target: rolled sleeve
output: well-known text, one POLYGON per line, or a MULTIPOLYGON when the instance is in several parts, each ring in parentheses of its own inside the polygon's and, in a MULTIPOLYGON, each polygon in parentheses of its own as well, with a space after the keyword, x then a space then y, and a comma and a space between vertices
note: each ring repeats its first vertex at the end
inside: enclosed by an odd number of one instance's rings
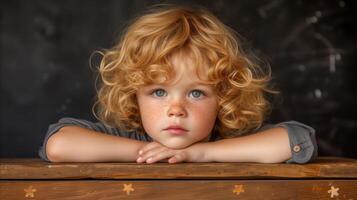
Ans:
POLYGON ((47 142, 51 136, 57 133, 62 127, 69 126, 77 126, 106 134, 114 136, 119 136, 141 141, 152 141, 152 138, 150 137, 146 134, 141 134, 135 131, 131 132, 124 131, 117 128, 108 126, 100 122, 96 122, 96 123, 82 119, 70 118, 71 117, 67 117, 60 119, 57 123, 51 124, 50 124, 45 136, 44 139, 42 146, 39 147, 38 152, 38 156, 44 160, 50 162, 47 156, 46 151, 46 146, 47 142))
POLYGON ((60 128, 67 126, 74 125, 89 129, 95 130, 97 131, 101 131, 105 132, 105 127, 98 127, 91 125, 92 123, 88 121, 84 120, 74 119, 76 118, 72 118, 66 117, 68 118, 63 118, 58 121, 57 123, 51 124, 50 124, 45 136, 43 143, 43 145, 39 148, 38 152, 38 156, 42 159, 46 161, 50 162, 50 161, 47 156, 46 151, 46 146, 47 142, 51 136, 58 132, 60 128))
POLYGON ((288 133, 289 140, 291 152, 292 154, 292 158, 286 161, 286 163, 299 163, 301 164, 311 162, 317 158, 318 154, 318 149, 316 140, 315 135, 315 130, 311 127, 301 123, 294 121, 287 121, 289 122, 285 122, 277 124, 278 127, 282 127, 286 129, 288 133))

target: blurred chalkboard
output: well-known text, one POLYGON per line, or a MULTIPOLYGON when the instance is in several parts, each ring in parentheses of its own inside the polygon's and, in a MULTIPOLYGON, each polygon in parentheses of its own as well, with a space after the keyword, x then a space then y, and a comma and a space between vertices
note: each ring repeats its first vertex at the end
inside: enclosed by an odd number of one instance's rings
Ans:
POLYGON ((213 12, 225 23, 240 33, 257 54, 269 61, 273 71, 273 81, 276 87, 281 90, 281 96, 275 103, 275 109, 268 121, 274 123, 287 120, 296 120, 312 126, 316 129, 320 155, 332 155, 353 157, 357 158, 357 139, 355 135, 357 130, 357 93, 355 85, 357 48, 356 43, 356 19, 357 7, 355 1, 322 0, 312 1, 303 0, 293 1, 276 0, 270 1, 119 1, 112 0, 106 1, 62 1, 50 0, 46 1, 4 0, 0 3, 1 8, 0 17, 1 23, 0 82, 1 108, 0 127, 0 157, 35 157, 49 124, 53 123, 62 117, 71 116, 96 121, 90 112, 95 93, 94 84, 95 75, 89 66, 89 57, 93 51, 111 47, 127 23, 131 19, 148 6, 159 3, 197 4, 204 6, 213 12))

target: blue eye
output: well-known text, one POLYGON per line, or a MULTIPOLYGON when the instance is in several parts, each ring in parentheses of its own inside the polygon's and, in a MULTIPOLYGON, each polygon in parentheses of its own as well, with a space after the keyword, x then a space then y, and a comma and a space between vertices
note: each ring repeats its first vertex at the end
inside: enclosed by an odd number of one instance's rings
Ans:
POLYGON ((199 90, 193 90, 192 92, 191 90, 191 95, 195 98, 199 98, 203 95, 205 94, 201 91, 199 90))
POLYGON ((166 95, 166 91, 162 89, 156 89, 151 93, 158 97, 162 97, 166 95))

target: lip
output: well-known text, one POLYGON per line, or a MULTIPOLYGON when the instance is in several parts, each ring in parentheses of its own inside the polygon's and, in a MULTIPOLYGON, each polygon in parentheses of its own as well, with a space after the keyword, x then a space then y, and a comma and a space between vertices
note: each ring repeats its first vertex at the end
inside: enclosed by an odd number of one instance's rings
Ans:
POLYGON ((164 129, 164 131, 167 131, 172 134, 177 135, 181 135, 187 133, 188 130, 185 129, 180 126, 175 125, 171 125, 173 126, 170 126, 164 129))

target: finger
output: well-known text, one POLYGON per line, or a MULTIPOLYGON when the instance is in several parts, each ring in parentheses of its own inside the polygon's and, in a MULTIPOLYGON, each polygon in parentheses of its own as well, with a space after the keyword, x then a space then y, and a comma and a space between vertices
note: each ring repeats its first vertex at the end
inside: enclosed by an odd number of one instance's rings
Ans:
POLYGON ((150 157, 145 161, 148 163, 153 163, 166 159, 172 157, 174 153, 171 151, 165 150, 156 154, 151 157, 150 157))
POLYGON ((156 155, 157 154, 161 153, 159 152, 167 151, 167 148, 160 146, 159 147, 155 147, 149 150, 143 154, 138 157, 137 161, 138 163, 145 162, 146 162, 146 160, 156 155))
POLYGON ((151 142, 149 143, 143 147, 139 150, 139 155, 141 155, 145 153, 146 151, 150 151, 149 150, 158 146, 158 143, 154 142, 151 142))
POLYGON ((158 161, 158 162, 164 163, 168 163, 168 160, 170 159, 166 158, 158 161))
POLYGON ((159 146, 160 146, 160 144, 156 142, 152 142, 148 144, 143 147, 139 150, 139 155, 141 155, 146 154, 144 153, 150 150, 159 146))
POLYGON ((174 163, 178 163, 183 162, 187 159, 187 155, 184 153, 181 153, 177 154, 172 157, 167 161, 172 164, 174 163))

